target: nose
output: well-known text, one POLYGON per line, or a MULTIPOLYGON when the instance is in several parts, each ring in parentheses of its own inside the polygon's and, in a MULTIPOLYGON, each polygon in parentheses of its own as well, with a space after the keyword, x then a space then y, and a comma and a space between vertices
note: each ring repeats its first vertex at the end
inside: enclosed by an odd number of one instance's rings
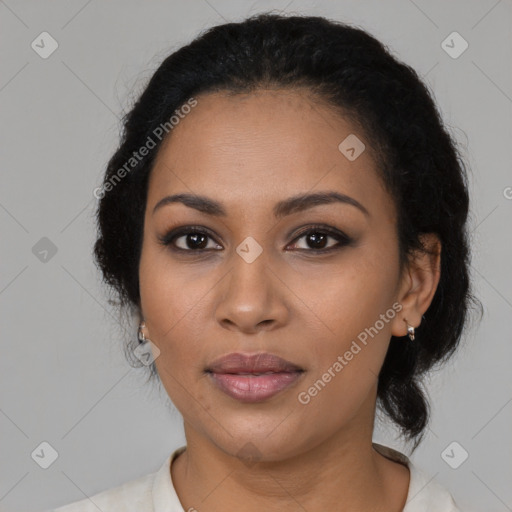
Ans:
POLYGON ((263 330, 271 330, 284 326, 288 320, 290 307, 286 299, 286 287, 263 253, 254 261, 249 263, 235 253, 231 270, 226 277, 218 291, 219 297, 216 309, 216 319, 223 328, 248 334, 253 334, 263 330))

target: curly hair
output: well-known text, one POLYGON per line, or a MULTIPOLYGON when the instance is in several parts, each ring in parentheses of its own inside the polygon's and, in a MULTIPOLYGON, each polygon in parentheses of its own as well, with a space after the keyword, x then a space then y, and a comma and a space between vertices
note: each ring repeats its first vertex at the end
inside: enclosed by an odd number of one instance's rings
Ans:
MULTIPOLYGON (((124 115, 120 145, 108 162, 96 215, 98 234, 94 247, 94 255, 104 281, 117 296, 120 307, 141 315, 138 274, 149 174, 163 138, 154 136, 195 95, 217 91, 240 93, 265 88, 305 88, 358 124, 372 144, 380 178, 396 204, 400 262, 401 270, 415 251, 429 251, 422 244, 422 234, 435 232, 442 244, 441 273, 438 287, 414 340, 404 344, 402 338, 392 337, 378 380, 377 402, 408 441, 416 440, 413 451, 421 441, 430 417, 430 407, 423 388, 422 376, 436 365, 443 363, 455 352, 468 322, 470 305, 482 306, 472 292, 469 270, 470 262, 468 219, 469 202, 466 168, 454 138, 448 133, 429 90, 412 68, 396 59, 385 46, 362 29, 322 17, 292 16, 264 13, 239 22, 220 25, 207 29, 190 43, 171 54, 161 63, 131 110, 124 115), (133 161, 133 155, 150 140, 155 147, 143 158, 133 161), (120 172, 129 160, 132 167, 119 182, 120 172)), ((157 374, 153 363, 151 370, 152 376, 157 374)))

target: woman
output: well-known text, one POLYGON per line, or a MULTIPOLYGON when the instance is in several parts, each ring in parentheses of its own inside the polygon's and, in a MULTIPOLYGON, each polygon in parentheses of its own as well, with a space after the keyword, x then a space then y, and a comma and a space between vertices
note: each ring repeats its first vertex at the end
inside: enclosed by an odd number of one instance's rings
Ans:
POLYGON ((392 57, 382 44, 362 30, 322 18, 264 14, 213 28, 166 58, 125 120, 123 141, 109 163, 101 189, 95 255, 105 280, 139 320, 137 355, 158 377, 183 417, 187 444, 170 455, 158 471, 57 511, 259 511, 326 510, 407 512, 459 510, 449 492, 434 482, 399 451, 371 442, 377 403, 416 449, 428 424, 429 410, 420 378, 436 364, 446 361, 459 344, 471 305, 479 303, 470 292, 467 224, 468 196, 464 166, 427 89, 412 69, 392 57))

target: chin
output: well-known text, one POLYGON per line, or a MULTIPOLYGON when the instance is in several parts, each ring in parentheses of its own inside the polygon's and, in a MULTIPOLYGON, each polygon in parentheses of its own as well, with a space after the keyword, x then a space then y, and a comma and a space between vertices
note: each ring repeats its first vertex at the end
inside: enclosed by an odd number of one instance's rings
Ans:
MULTIPOLYGON (((217 425, 214 432, 210 432, 210 441, 219 449, 228 455, 235 457, 248 465, 258 462, 272 462, 284 460, 308 451, 311 447, 311 439, 304 435, 304 429, 292 420, 287 424, 290 418, 283 420, 287 415, 265 421, 255 422, 249 418, 243 421, 239 418, 229 424, 230 428, 225 430, 226 420, 223 428, 217 425)), ((227 420, 228 415, 222 417, 227 420)))

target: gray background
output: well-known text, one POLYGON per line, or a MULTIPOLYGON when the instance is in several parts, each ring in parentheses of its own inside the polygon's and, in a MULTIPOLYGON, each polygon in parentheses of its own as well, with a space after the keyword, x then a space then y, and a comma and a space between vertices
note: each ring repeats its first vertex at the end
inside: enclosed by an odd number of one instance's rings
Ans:
MULTIPOLYGON (((484 320, 469 331, 457 358, 444 369, 431 375, 428 388, 434 414, 428 435, 411 459, 449 489, 460 505, 470 510, 512 511, 512 409, 510 316, 512 312, 511 243, 512 176, 510 172, 512 89, 510 68, 512 7, 511 0, 453 1, 271 1, 195 0, 187 1, 0 1, 1 67, 0 83, 1 157, 0 221, 2 228, 0 292, 1 319, 0 398, 0 511, 40 510, 77 500, 157 469, 171 450, 184 443, 180 416, 169 404, 164 391, 145 385, 144 371, 128 367, 121 346, 127 334, 120 326, 118 314, 100 283, 91 255, 94 233, 93 215, 96 201, 92 193, 117 142, 119 119, 164 57, 209 26, 270 9, 321 15, 361 25, 391 47, 400 58, 413 66, 432 87, 445 119, 460 142, 471 169, 473 259, 472 268, 476 290, 485 307, 484 320), (48 469, 41 469, 30 456, 43 440, 53 445, 59 457, 48 469), (440 453, 455 440, 470 454, 458 470, 447 466, 440 453), (441 42, 455 30, 469 43, 469 48, 455 60, 442 49, 441 42), (50 58, 42 59, 30 45, 45 30, 60 44, 50 58), (36 250, 45 236, 58 250, 45 256, 36 250)), ((379 423, 374 439, 404 450, 389 425, 379 423)))

